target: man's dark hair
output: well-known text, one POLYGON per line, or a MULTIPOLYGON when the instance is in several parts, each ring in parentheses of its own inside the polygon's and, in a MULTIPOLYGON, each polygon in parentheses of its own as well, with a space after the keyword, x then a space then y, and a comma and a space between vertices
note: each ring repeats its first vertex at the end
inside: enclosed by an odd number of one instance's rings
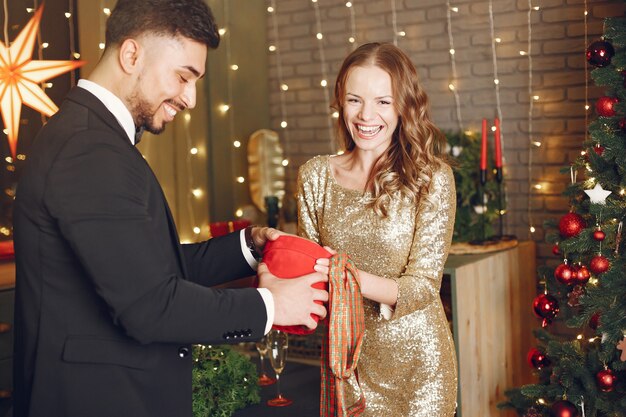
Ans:
POLYGON ((106 46, 120 45, 124 40, 145 33, 151 33, 159 35, 180 36, 202 43, 213 49, 217 48, 220 38, 217 25, 210 9, 203 0, 119 0, 107 21, 106 30, 106 46))

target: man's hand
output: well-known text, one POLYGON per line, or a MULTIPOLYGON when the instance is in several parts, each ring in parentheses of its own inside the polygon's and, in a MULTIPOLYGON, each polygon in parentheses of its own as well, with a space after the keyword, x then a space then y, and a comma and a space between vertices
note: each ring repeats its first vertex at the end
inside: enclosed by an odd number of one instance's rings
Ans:
POLYGON ((327 311, 324 306, 314 301, 319 301, 323 303, 328 302, 328 291, 317 289, 312 287, 316 282, 328 282, 328 265, 316 264, 314 268, 316 272, 292 279, 281 279, 270 273, 267 265, 261 263, 258 268, 259 286, 270 290, 273 296, 275 309, 274 324, 283 326, 298 325, 304 325, 310 329, 315 329, 318 323, 312 318, 311 314, 317 315, 322 319, 326 317, 327 311))
POLYGON ((264 227, 256 226, 251 229, 252 238, 257 249, 259 253, 262 253, 264 248, 267 241, 273 241, 277 239, 280 235, 284 235, 285 233, 279 230, 268 227, 264 227))

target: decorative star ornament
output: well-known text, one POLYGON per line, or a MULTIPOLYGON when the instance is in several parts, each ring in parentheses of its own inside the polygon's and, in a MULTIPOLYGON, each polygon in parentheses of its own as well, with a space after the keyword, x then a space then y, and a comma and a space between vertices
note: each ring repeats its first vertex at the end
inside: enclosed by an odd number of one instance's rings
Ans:
POLYGON ((596 183, 595 187, 590 190, 583 191, 590 197, 591 203, 606 205, 606 199, 611 192, 604 190, 600 184, 596 183))
POLYGON ((59 109, 38 84, 64 73, 84 65, 84 61, 31 60, 43 11, 43 3, 36 11, 33 16, 10 46, 0 42, 0 111, 7 134, 12 156, 16 156, 19 125, 22 103, 49 117, 59 109))

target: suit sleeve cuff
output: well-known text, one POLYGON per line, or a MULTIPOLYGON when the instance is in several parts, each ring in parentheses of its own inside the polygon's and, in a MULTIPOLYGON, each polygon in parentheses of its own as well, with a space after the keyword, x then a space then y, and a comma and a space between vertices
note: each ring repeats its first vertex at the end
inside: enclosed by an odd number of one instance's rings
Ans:
POLYGON ((246 244, 245 235, 245 231, 243 228, 240 232, 240 243, 242 252, 244 257, 252 269, 256 271, 258 267, 258 262, 252 255, 246 244))
POLYGON ((267 322, 265 328, 265 336, 271 329, 273 324, 274 318, 274 302, 273 297, 270 291, 266 288, 257 288, 260 294, 263 299, 266 309, 267 315, 267 322))

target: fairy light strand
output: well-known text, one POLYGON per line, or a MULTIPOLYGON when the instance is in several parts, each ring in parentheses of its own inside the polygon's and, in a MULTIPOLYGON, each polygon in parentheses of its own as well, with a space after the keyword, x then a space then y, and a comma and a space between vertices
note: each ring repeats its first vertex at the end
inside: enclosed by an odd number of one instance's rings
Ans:
MULTIPOLYGON (((74 7, 73 0, 68 0, 68 12, 69 16, 67 16, 68 22, 69 40, 70 56, 70 60, 76 60, 76 55, 74 33, 74 7)), ((71 70, 69 76, 70 74, 70 81, 72 88, 76 83, 75 74, 75 70, 71 70)))
MULTIPOLYGON (((187 209, 191 227, 194 229, 197 227, 193 208, 195 195, 194 192, 195 181, 194 177, 193 162, 192 158, 193 156, 192 152, 186 152, 186 164, 187 173, 186 180, 189 191, 187 194, 187 209)), ((193 147, 189 126, 191 121, 191 116, 188 109, 184 116, 184 132, 187 149, 191 150, 193 147)), ((193 229, 194 235, 198 235, 193 229)))
MULTIPOLYGON (((42 24, 41 22, 37 29, 37 46, 38 44, 37 52, 39 60, 43 60, 43 49, 44 49, 42 40, 41 31, 42 24)), ((42 113, 40 113, 40 118, 43 125, 47 123, 47 117, 42 113)), ((39 6, 37 0, 33 0, 33 10, 37 10, 39 6)), ((39 84, 41 89, 44 90, 47 88, 46 83, 42 81, 39 84)))
MULTIPOLYGON (((235 131, 235 113, 236 107, 233 102, 233 83, 232 77, 234 72, 231 68, 232 55, 231 38, 232 38, 230 4, 229 0, 222 1, 226 25, 222 30, 223 36, 225 40, 226 70, 226 78, 227 104, 222 106, 222 111, 228 119, 228 136, 229 140, 234 141, 233 135, 235 131)), ((232 176, 237 183, 244 183, 237 180, 240 176, 239 152, 231 152, 232 172, 232 176)), ((240 187, 234 187, 234 199, 238 200, 240 187)), ((235 201, 235 205, 239 204, 235 201)))
POLYGON ((452 75, 452 80, 450 85, 450 89, 452 92, 455 100, 457 120, 459 131, 463 133, 463 124, 461 111, 460 98, 458 90, 458 76, 455 55, 454 42, 452 28, 452 18, 451 20, 452 7, 449 0, 446 0, 447 29, 450 48, 449 50, 452 75))
MULTIPOLYGON (((587 61, 587 57, 585 56, 585 73, 585 143, 589 138, 589 129, 586 127, 589 126, 589 64, 587 61)), ((587 49, 587 45, 589 45, 589 31, 587 25, 587 15, 589 14, 589 10, 587 7, 587 0, 585 0, 585 10, 583 14, 584 16, 585 38, 585 44, 583 50, 586 54, 587 49)))
POLYGON ((501 149, 503 155, 504 153, 504 143, 505 145, 503 130, 503 123, 501 105, 499 84, 498 69, 497 61, 496 42, 494 23, 493 10, 493 0, 489 0, 489 13, 490 27, 491 41, 492 55, 493 69, 496 100, 497 113, 500 123, 500 129, 501 149))
POLYGON ((330 112, 330 98, 328 86, 328 78, 326 61, 323 43, 323 36, 321 20, 321 16, 319 8, 318 0, 311 0, 315 13, 317 33, 316 35, 320 59, 322 78, 320 84, 324 91, 324 96, 327 115, 327 126, 331 152, 335 153, 337 151, 334 137, 332 115, 330 112))
POLYGON ((396 2, 395 0, 391 0, 392 25, 393 33, 393 42, 395 46, 398 46, 398 35, 399 33, 397 25, 397 19, 396 2))
MULTIPOLYGON (((283 136, 283 142, 286 155, 290 155, 290 139, 287 118, 286 102, 285 95, 288 88, 288 85, 284 83, 282 63, 278 26, 276 0, 270 0, 271 11, 267 10, 271 14, 272 26, 273 44, 276 48, 274 52, 277 71, 279 94, 281 118, 280 124, 283 129, 284 134, 278 136, 283 136)), ((289 161, 286 157, 284 161, 289 161)))
POLYGON ((531 234, 530 230, 534 230, 534 222, 532 212, 532 184, 534 147, 533 130, 533 114, 534 106, 533 83, 533 71, 532 48, 532 10, 533 12, 532 0, 528 0, 527 22, 528 30, 528 37, 526 54, 528 62, 528 97, 529 101, 528 118, 528 136, 529 140, 528 147, 528 187, 527 212, 529 228, 529 239, 531 234))
POLYGON ((348 40, 352 45, 352 49, 355 50, 357 45, 356 40, 356 14, 354 8, 354 2, 357 0, 352 0, 354 1, 350 1, 346 2, 346 6, 349 10, 350 16, 350 22, 351 36, 348 40))
POLYGON ((3 30, 4 32, 5 45, 8 47, 10 46, 9 40, 8 29, 8 22, 9 18, 8 13, 8 0, 4 0, 3 2, 4 14, 5 19, 4 20, 3 30))

